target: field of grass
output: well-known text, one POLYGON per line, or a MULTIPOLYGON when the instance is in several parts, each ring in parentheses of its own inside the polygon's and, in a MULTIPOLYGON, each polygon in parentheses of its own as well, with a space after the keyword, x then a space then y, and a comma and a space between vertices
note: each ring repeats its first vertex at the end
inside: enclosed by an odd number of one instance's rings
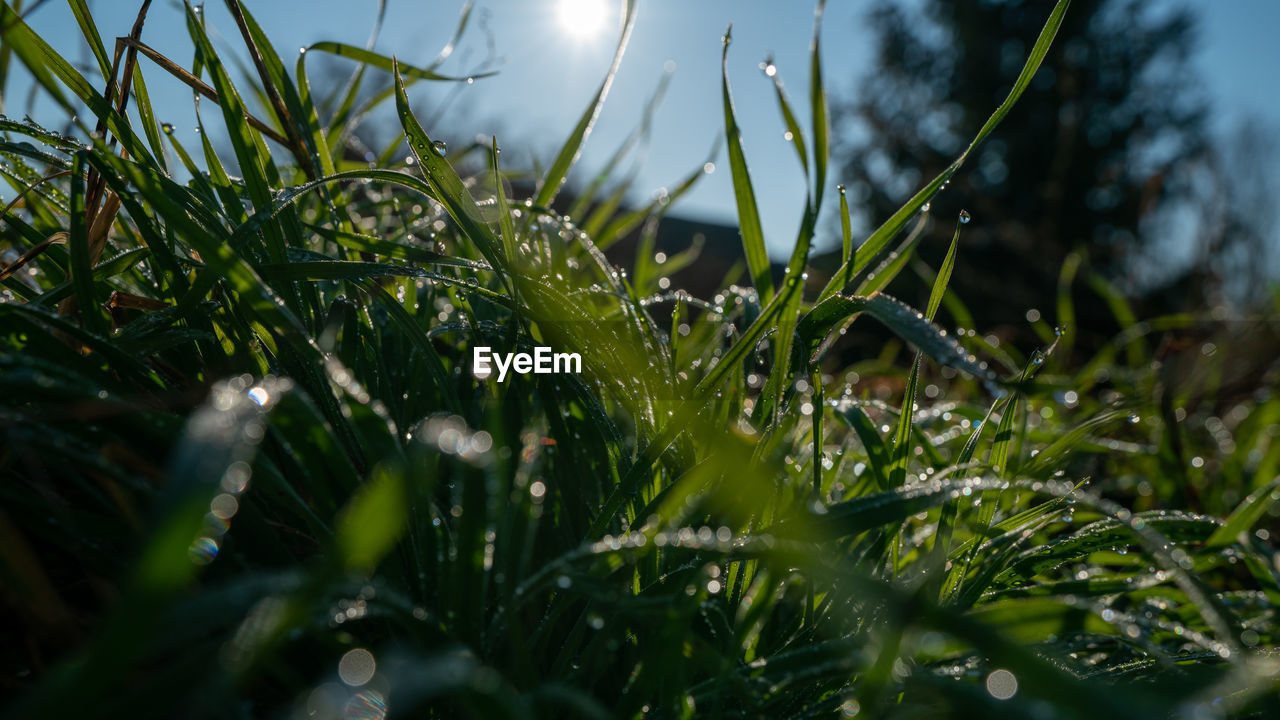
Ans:
MULTIPOLYGON (((138 38, 103 41, 84 0, 69 0, 98 67, 85 76, 23 24, 20 1, 0 0, 0 74, 20 65, 68 115, 0 123, 4 263, 0 326, 0 597, 5 613, 0 678, 7 717, 360 718, 407 717, 908 717, 1159 718, 1276 717, 1280 710, 1280 559, 1271 535, 1280 491, 1280 402, 1263 376, 1246 392, 1223 393, 1229 346, 1205 339, 1206 315, 1137 319, 1107 282, 1068 265, 1056 309, 1033 322, 1040 348, 999 346, 972 329, 984 327, 946 287, 969 217, 928 219, 928 203, 965 161, 967 152, 864 240, 843 233, 845 264, 820 291, 805 270, 828 180, 828 121, 817 40, 803 128, 779 84, 777 98, 809 180, 808 206, 783 281, 773 284, 757 208, 740 141, 726 74, 722 109, 749 282, 704 299, 660 289, 659 278, 684 258, 654 262, 648 218, 666 205, 614 214, 614 203, 578 203, 566 216, 550 210, 588 133, 609 81, 543 173, 503 169, 496 142, 443 152, 410 111, 415 85, 459 81, 355 47, 319 42, 287 65, 240 2, 227 0, 253 65, 233 71, 217 54, 202 14, 188 9, 191 59, 158 57, 138 38), (937 264, 932 296, 917 310, 881 292, 913 257, 913 222, 955 222, 957 241, 937 264), (584 373, 476 379, 471 368, 473 346, 505 352, 542 345, 582 355, 584 373), (200 97, 201 147, 183 147, 156 118, 143 78, 176 75, 200 97), (1123 332, 1095 352, 1073 347, 1073 292, 1102 293, 1123 332), (840 368, 832 347, 852 321, 883 324, 900 340, 876 363, 840 368), (382 104, 395 106, 405 133, 368 163, 345 151, 354 124, 382 104), (354 82, 331 97, 313 97, 306 63, 326 52, 361 64, 354 82), (601 250, 635 227, 645 233, 629 273, 609 265, 601 250), (535 177, 533 197, 509 197, 510 179, 535 177), (237 168, 226 168, 212 142, 225 134, 237 168)), ((1012 91, 973 140, 976 146, 996 128, 1036 72, 1069 3, 1057 2, 1012 91)), ((619 61, 637 8, 628 3, 619 61)))

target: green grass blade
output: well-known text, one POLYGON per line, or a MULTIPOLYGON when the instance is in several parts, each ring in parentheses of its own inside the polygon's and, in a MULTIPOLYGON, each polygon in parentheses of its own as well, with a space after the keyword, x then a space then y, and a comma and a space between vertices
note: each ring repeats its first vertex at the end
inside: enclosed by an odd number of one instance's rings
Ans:
POLYGON ((150 159, 146 146, 133 133, 127 119, 116 112, 109 102, 67 61, 25 23, 20 14, 13 10, 7 0, 0 0, 0 28, 5 46, 11 49, 34 79, 71 117, 81 110, 65 96, 59 83, 68 88, 78 100, 88 106, 95 117, 105 122, 108 128, 133 158, 150 159))
POLYGON ((917 352, 909 373, 893 444, 892 458, 889 468, 889 487, 900 487, 905 483, 908 465, 913 447, 911 440, 915 399, 921 362, 920 353, 917 352))
MULTIPOLYGON (((623 160, 635 149, 647 147, 652 128, 653 118, 664 97, 674 74, 667 72, 662 75, 657 87, 646 102, 638 127, 622 142, 589 185, 580 192, 567 214, 585 228, 588 225, 581 220, 604 186, 616 176, 623 160)), ((619 185, 629 184, 625 181, 619 185)), ((589 235, 595 235, 588 230, 589 235)))
MULTIPOLYGON (((693 189, 707 174, 703 168, 698 168, 687 175, 670 192, 653 200, 645 206, 616 216, 594 235, 588 232, 594 239, 597 246, 601 249, 606 249, 633 230, 651 218, 663 216, 674 203, 693 189)), ((619 196, 619 200, 625 199, 619 196)))
POLYGON ((841 291, 840 279, 849 275, 855 275, 886 247, 891 240, 967 160, 975 148, 984 141, 1006 116, 1028 86, 1043 61, 1062 22, 1071 0, 1058 0, 1050 14, 1020 73, 1006 98, 987 120, 968 146, 954 162, 915 195, 868 237, 858 250, 855 264, 852 268, 843 266, 833 275, 832 279, 819 295, 819 300, 824 300, 841 291))
POLYGON ((729 159, 733 181, 739 228, 748 267, 753 283, 763 303, 770 303, 774 294, 770 266, 756 199, 741 142, 741 132, 737 122, 728 79, 727 60, 732 30, 731 26, 725 32, 722 54, 722 99, 729 159))
POLYGON ((881 322, 903 339, 910 343, 941 365, 964 371, 983 381, 994 382, 997 376, 984 363, 978 360, 942 329, 925 319, 924 315, 884 293, 878 293, 869 297, 856 297, 834 296, 822 302, 803 318, 796 332, 809 349, 815 348, 832 329, 849 317, 858 313, 867 313, 881 322))
POLYGON ((398 72, 404 78, 415 80, 453 82, 463 82, 493 76, 492 72, 463 77, 440 74, 429 68, 423 68, 401 63, 397 59, 359 47, 343 43, 324 41, 307 46, 307 52, 323 53, 352 60, 366 66, 392 73, 398 72))
POLYGON ((1224 547, 1236 541, 1242 533, 1247 533, 1258 521, 1280 498, 1280 476, 1253 492, 1232 511, 1226 522, 1213 533, 1206 542, 1206 546, 1211 548, 1224 547))
POLYGON ((849 285, 852 281, 856 264, 854 256, 855 249, 852 243, 852 234, 850 208, 849 208, 846 188, 843 184, 838 186, 840 212, 840 220, 842 243, 842 265, 845 274, 841 282, 841 287, 849 285))
POLYGON ((931 224, 928 215, 921 217, 907 238, 874 269, 857 288, 853 294, 857 296, 867 296, 884 289, 899 275, 913 257, 916 248, 924 235, 924 230, 931 224))
POLYGON ((397 74, 397 110, 410 147, 437 200, 443 204, 449 214, 495 269, 502 270, 509 266, 501 244, 487 225, 465 185, 418 122, 411 111, 405 91, 403 79, 397 74))
MULTIPOLYGON (((826 186, 830 151, 829 133, 830 127, 827 98, 823 79, 821 49, 821 26, 826 0, 819 0, 815 10, 814 29, 811 50, 810 83, 810 95, 814 149, 814 199, 815 215, 820 214, 826 186)), ((843 257, 848 258, 847 252, 843 257)))
MULTIPOLYGON (((211 74, 230 143, 234 151, 249 198, 255 210, 265 208, 271 205, 273 195, 271 177, 275 171, 270 155, 262 152, 258 142, 260 138, 245 121, 246 108, 194 10, 188 6, 187 23, 193 41, 200 49, 206 66, 211 74)), ((263 226, 267 255, 275 262, 283 262, 285 258, 285 240, 278 224, 271 223, 263 226)), ((293 292, 289 292, 292 308, 296 313, 300 307, 293 292)))
POLYGON ((926 320, 933 321, 937 311, 945 295, 950 278, 954 268, 958 244, 961 223, 958 223, 946 256, 937 274, 932 288, 925 315, 926 320))
POLYGON ((784 291, 776 296, 782 302, 774 332, 773 342, 774 362, 755 412, 757 418, 768 418, 781 408, 783 397, 793 375, 807 373, 807 357, 802 353, 797 357, 793 357, 796 330, 802 305, 806 263, 812 240, 817 215, 810 203, 806 208, 797 240, 784 279, 784 291))
POLYGON ((774 72, 772 76, 778 104, 789 136, 805 174, 807 181, 810 173, 809 156, 803 133, 791 107, 782 83, 781 78, 771 60, 767 60, 767 67, 772 68, 774 72))
MULTIPOLYGON (((168 170, 161 133, 161 126, 155 117, 153 108, 140 66, 135 65, 132 86, 132 90, 135 100, 134 106, 138 113, 143 127, 143 131, 156 162, 163 169, 168 170)), ((201 178, 195 182, 202 182, 201 178)))
POLYGON ((825 513, 808 515, 781 523, 771 531, 781 537, 804 537, 810 539, 830 539, 858 534, 876 528, 898 523, 915 514, 926 511, 957 497, 967 488, 972 492, 1002 488, 1007 482, 994 479, 950 479, 942 481, 894 488, 829 506, 825 513))
POLYGON ((86 152, 76 153, 73 165, 71 189, 71 212, 70 241, 71 275, 77 298, 76 306, 85 328, 89 333, 105 337, 108 329, 101 302, 97 295, 93 274, 86 221, 85 186, 86 152))
POLYGON ((384 465, 375 469, 370 479, 343 511, 336 524, 337 555, 345 570, 369 574, 392 548, 406 526, 408 518, 403 475, 400 471, 384 465))
POLYGON ((79 27, 83 37, 98 64, 103 80, 108 80, 111 76, 112 62, 104 46, 99 32, 85 0, 68 0, 69 5, 79 27))
POLYGON ((867 456, 867 467, 875 479, 878 489, 886 490, 890 488, 888 469, 891 463, 890 454, 874 423, 870 419, 862 408, 854 403, 838 411, 838 416, 845 420, 854 430, 862 444, 867 456))

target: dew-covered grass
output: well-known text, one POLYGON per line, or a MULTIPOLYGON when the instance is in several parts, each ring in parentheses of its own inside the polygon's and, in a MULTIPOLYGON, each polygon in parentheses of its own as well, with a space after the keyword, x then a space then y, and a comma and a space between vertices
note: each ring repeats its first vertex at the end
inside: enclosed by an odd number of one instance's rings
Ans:
MULTIPOLYGON (((410 111, 418 83, 464 81, 357 48, 322 42, 286 63, 240 3, 227 0, 252 66, 224 66, 203 15, 188 9, 193 62, 154 56, 142 35, 104 43, 84 0, 70 0, 95 62, 85 69, 66 61, 22 23, 17 3, 0 0, 3 66, 23 66, 68 116, 0 122, 6 255, 0 316, 0 568, 7 628, 0 677, 10 717, 980 717, 1275 717, 1280 565, 1271 535, 1280 488, 1279 402, 1262 376, 1243 392, 1223 381, 1232 347, 1193 315, 1139 320, 1105 280, 1089 276, 1086 290, 1106 297, 1122 332, 1099 348, 1075 347, 1072 267, 1053 311, 1029 317, 1038 347, 994 343, 947 285, 969 218, 929 219, 929 206, 969 151, 860 243, 844 222, 844 265, 827 279, 806 276, 828 178, 827 105, 816 38, 803 124, 779 84, 777 98, 810 185, 804 219, 781 283, 772 280, 757 208, 777 200, 753 193, 726 73, 721 107, 747 267, 745 281, 704 299, 666 290, 662 275, 690 258, 653 259, 651 218, 665 203, 627 213, 604 180, 565 215, 552 211, 618 63, 529 198, 512 196, 496 141, 443 151, 410 111), (504 352, 544 345, 583 356, 584 374, 476 379, 469 363, 477 344, 504 352), (202 97, 202 147, 183 148, 149 103, 144 79, 176 75, 202 97), (380 104, 395 108, 405 132, 370 165, 344 147, 355 123, 380 104), (838 340, 853 321, 883 324, 896 338, 875 361, 842 366, 838 340), (334 99, 312 96, 306 60, 322 52, 346 56, 364 68, 334 99), (936 262, 929 299, 916 309, 882 292, 900 271, 936 262), (957 236, 945 258, 916 258, 913 222, 955 222, 957 236), (638 227, 640 255, 628 274, 610 265, 601 249, 638 227), (211 143, 224 133, 236 164, 227 168, 211 143), (395 77, 393 91, 361 93, 377 78, 395 77)), ((1069 2, 1055 5, 1018 81, 973 142, 993 132, 1037 70, 1069 2)), ((619 59, 636 7, 628 3, 619 59)))

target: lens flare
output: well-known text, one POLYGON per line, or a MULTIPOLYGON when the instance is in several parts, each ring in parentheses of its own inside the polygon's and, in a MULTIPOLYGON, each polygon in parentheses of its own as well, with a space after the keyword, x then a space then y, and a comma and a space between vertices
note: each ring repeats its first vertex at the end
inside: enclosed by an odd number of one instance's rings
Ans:
POLYGON ((606 6, 606 0, 559 0, 557 12, 559 24, 570 35, 579 39, 587 39, 597 36, 605 29, 608 13, 606 6))

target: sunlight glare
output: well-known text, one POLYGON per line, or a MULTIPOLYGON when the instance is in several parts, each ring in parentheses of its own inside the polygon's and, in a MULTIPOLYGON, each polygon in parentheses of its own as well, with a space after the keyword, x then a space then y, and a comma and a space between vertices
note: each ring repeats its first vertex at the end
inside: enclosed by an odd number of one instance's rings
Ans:
POLYGON ((559 0, 558 11, 559 24, 571 35, 579 39, 586 39, 599 35, 605 26, 607 17, 606 0, 559 0))

